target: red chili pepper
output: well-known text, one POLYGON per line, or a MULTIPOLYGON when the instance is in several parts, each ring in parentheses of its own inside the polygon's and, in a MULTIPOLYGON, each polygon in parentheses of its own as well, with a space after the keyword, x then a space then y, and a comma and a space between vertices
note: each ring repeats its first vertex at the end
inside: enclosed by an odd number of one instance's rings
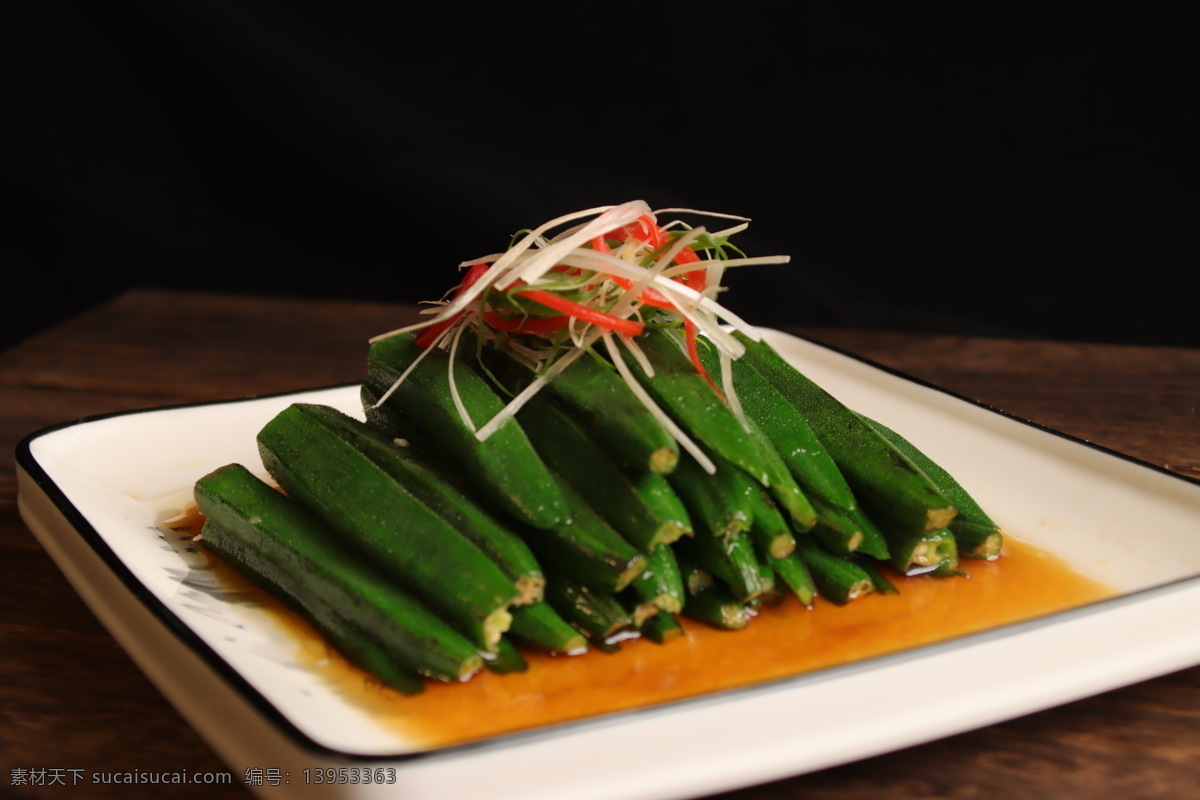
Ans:
POLYGON ((492 327, 497 330, 508 333, 522 333, 541 334, 553 332, 566 327, 570 321, 570 317, 566 315, 557 315, 549 317, 505 317, 493 311, 484 311, 484 319, 492 327))
POLYGON ((635 221, 612 231, 600 238, 617 240, 622 242, 631 237, 648 244, 653 248, 659 247, 664 239, 664 232, 649 215, 642 215, 635 221))
POLYGON ((640 335, 645 328, 640 321, 615 316, 575 302, 546 290, 534 289, 523 289, 517 293, 552 309, 580 320, 616 332, 632 336, 640 335))
MULTIPOLYGON (((639 301, 647 305, 665 309, 671 309, 675 307, 673 302, 656 289, 647 287, 639 297, 639 301)), ((633 281, 622 276, 610 275, 610 279, 626 290, 633 288, 633 281)))
MULTIPOLYGON (((700 359, 697 347, 697 332, 695 324, 690 320, 684 319, 685 342, 692 363, 697 372, 702 375, 712 388, 723 397, 723 393, 708 373, 700 359)), ((698 292, 702 292, 706 288, 707 280, 707 270, 700 269, 686 273, 684 283, 698 292)), ((695 260, 699 260, 690 248, 684 248, 695 260)))

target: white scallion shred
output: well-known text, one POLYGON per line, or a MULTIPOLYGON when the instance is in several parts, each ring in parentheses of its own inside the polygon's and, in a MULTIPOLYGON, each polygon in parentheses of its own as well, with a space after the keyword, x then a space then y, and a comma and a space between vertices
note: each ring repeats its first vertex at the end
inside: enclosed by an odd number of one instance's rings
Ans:
MULTIPOLYGON (((716 465, 709 457, 675 422, 666 412, 661 409, 632 373, 619 351, 611 334, 606 332, 602 338, 613 362, 619 373, 633 392, 647 409, 679 444, 683 448, 691 455, 710 476, 716 472, 716 465)), ((627 337, 622 337, 625 345, 629 347, 630 341, 627 337)))
POLYGON ((719 358, 722 390, 728 405, 735 416, 745 430, 750 431, 750 424, 736 391, 735 384, 733 379, 732 360, 726 353, 720 353, 719 358))
POLYGON ((551 380, 587 351, 581 348, 576 348, 559 358, 545 373, 538 376, 523 390, 487 423, 476 432, 476 436, 479 441, 484 441, 504 423, 511 418, 551 380))
POLYGON ((453 327, 454 333, 450 346, 449 357, 447 363, 448 384, 452 399, 461 419, 468 429, 474 431, 475 426, 457 388, 455 369, 457 361, 457 351, 465 326, 460 325, 453 327))
POLYGON ((430 347, 420 353, 392 384, 386 392, 377 399, 373 407, 378 408, 387 400, 388 400, 403 382, 416 368, 426 356, 430 352, 434 351, 434 347, 430 347))
POLYGON ((726 257, 700 246, 702 241, 723 241, 749 226, 747 217, 687 208, 652 209, 641 199, 617 205, 596 207, 560 216, 524 233, 504 252, 462 262, 459 268, 476 270, 476 280, 422 311, 422 321, 373 337, 371 342, 437 325, 447 326, 375 404, 384 403, 431 349, 440 348, 450 351, 450 390, 459 415, 481 441, 489 437, 546 384, 603 339, 610 358, 630 389, 681 445, 710 473, 716 470, 710 458, 660 409, 629 369, 617 340, 648 376, 655 370, 634 339, 572 316, 562 333, 550 335, 508 335, 490 328, 484 316, 488 292, 514 292, 524 286, 574 294, 583 304, 617 318, 652 322, 665 313, 689 324, 717 350, 721 367, 721 386, 731 408, 745 426, 745 416, 733 386, 731 362, 745 353, 743 344, 732 334, 736 330, 756 342, 762 338, 752 326, 716 301, 725 271, 733 267, 788 263, 788 257, 726 257), (473 328, 485 339, 501 340, 509 355, 538 374, 531 384, 506 404, 505 408, 476 430, 457 388, 454 371, 462 335, 473 328), (611 253, 591 248, 593 240, 629 225, 633 231, 646 216, 660 229, 673 231, 656 255, 638 236, 629 237, 611 253), (677 218, 659 224, 659 217, 679 213, 733 223, 710 235, 705 227, 689 225, 677 218), (701 292, 677 279, 685 274, 704 269, 707 287, 701 292), (651 288, 672 305, 669 309, 651 308, 641 298, 651 288), (673 258, 690 246, 702 259, 673 266, 673 258), (580 272, 562 273, 562 267, 580 272))

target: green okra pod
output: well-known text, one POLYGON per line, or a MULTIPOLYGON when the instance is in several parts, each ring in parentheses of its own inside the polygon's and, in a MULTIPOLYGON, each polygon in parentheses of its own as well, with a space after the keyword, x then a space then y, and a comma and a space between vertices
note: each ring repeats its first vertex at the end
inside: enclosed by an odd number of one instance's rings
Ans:
POLYGON ((285 492, 340 532, 346 540, 459 629, 483 650, 493 650, 511 619, 508 608, 520 595, 513 580, 484 552, 410 492, 378 460, 378 451, 350 437, 343 437, 324 424, 310 404, 293 404, 275 416, 258 434, 259 451, 266 469, 285 492))
MULTIPOLYGON (((743 358, 732 362, 732 375, 737 396, 747 416, 755 422, 778 452, 797 482, 813 504, 819 499, 825 504, 848 510, 855 508, 857 502, 850 487, 841 471, 806 419, 786 397, 743 358)), ((701 350, 701 359, 711 374, 717 374, 719 364, 712 350, 701 350)))
POLYGON ((571 514, 571 523, 550 529, 527 529, 523 531, 525 539, 547 571, 564 576, 598 591, 618 592, 639 576, 646 569, 647 557, 625 539, 584 500, 571 486, 563 484, 561 488, 571 514))
POLYGON ((454 400, 457 395, 475 427, 483 426, 506 406, 494 388, 468 365, 439 349, 422 350, 411 335, 403 334, 376 341, 369 350, 367 375, 362 388, 364 409, 368 421, 384 430, 389 436, 407 439, 431 457, 443 462, 497 506, 524 523, 541 528, 557 526, 567 521, 565 504, 542 461, 515 418, 505 421, 487 440, 479 441, 474 429, 464 423, 454 400), (395 383, 412 367, 402 382, 395 383))
POLYGON ((520 592, 515 604, 527 604, 541 599, 544 577, 541 566, 529 546, 515 531, 515 526, 493 514, 471 499, 474 493, 443 470, 438 469, 410 448, 398 445, 378 429, 327 406, 311 405, 305 407, 309 418, 351 442, 353 446, 370 453, 374 462, 389 473, 415 497, 475 544, 513 580, 520 592))
POLYGON ((906 541, 905 546, 892 549, 887 562, 900 573, 910 575, 937 572, 941 574, 949 574, 958 568, 957 543, 953 534, 947 528, 929 532, 906 541))
POLYGON ((741 534, 727 537, 696 537, 676 543, 675 548, 678 557, 703 569, 725 585, 739 602, 744 603, 764 595, 774 588, 774 581, 769 579, 755 553, 753 543, 741 534))
POLYGON ((957 510, 932 480, 908 458, 857 414, 791 366, 766 342, 754 342, 740 336, 747 349, 743 358, 786 397, 808 421, 849 483, 860 506, 879 527, 887 539, 889 551, 902 551, 930 532, 945 528, 955 516, 957 510))
POLYGON ((726 402, 695 369, 672 331, 652 330, 639 338, 638 344, 654 366, 653 377, 635 369, 639 380, 654 399, 686 432, 709 451, 744 470, 770 491, 775 500, 789 513, 797 527, 806 531, 815 524, 816 516, 811 504, 775 448, 752 420, 739 418, 726 402))
POLYGON ((528 664, 514 642, 506 634, 499 642, 495 653, 489 654, 484 663, 487 669, 498 674, 508 674, 528 671, 528 664))
POLYGON ((206 520, 201 536, 205 545, 240 572, 301 612, 313 625, 351 659, 374 671, 384 662, 395 666, 377 673, 406 692, 409 687, 399 674, 421 675, 448 681, 460 680, 480 668, 482 661, 474 644, 397 585, 392 577, 347 544, 333 528, 295 501, 263 482, 242 465, 230 464, 202 477, 194 487, 196 504, 206 520))
POLYGON ((582 632, 594 643, 603 644, 619 634, 633 628, 633 619, 626 609, 613 594, 597 592, 579 584, 553 576, 547 583, 546 600, 564 619, 582 632))
POLYGON ((848 510, 825 504, 823 501, 814 499, 814 505, 818 513, 818 521, 812 531, 812 535, 831 551, 838 554, 845 555, 860 553, 885 561, 890 556, 887 541, 879 527, 859 508, 848 510))
POLYGON ((753 502, 752 521, 747 535, 754 544, 760 556, 776 559, 784 558, 792 553, 796 546, 795 537, 785 517, 767 494, 759 487, 753 487, 751 498, 753 502))
MULTIPOLYGON (((648 410, 611 365, 589 354, 580 357, 546 384, 542 391, 551 397, 579 423, 587 436, 624 468, 635 473, 648 472, 666 474, 672 471, 679 459, 679 446, 656 417, 648 410)), ((535 374, 501 351, 485 346, 483 353, 483 367, 514 395, 533 381, 535 374)))
POLYGON ((548 603, 544 601, 530 605, 513 608, 511 629, 508 634, 526 645, 548 653, 575 655, 586 651, 588 647, 587 639, 582 633, 572 626, 548 603))
POLYGON ((999 527, 982 508, 973 496, 961 485, 957 479, 903 436, 879 422, 863 417, 872 427, 884 436, 928 475, 941 489, 959 511, 949 525, 949 529, 955 538, 959 555, 991 560, 999 556, 1002 550, 1003 534, 999 527))
POLYGON ((579 424, 548 398, 538 395, 529 401, 518 415, 544 462, 631 544, 646 553, 661 545, 667 545, 692 532, 691 523, 685 508, 663 475, 652 473, 633 475, 623 470, 589 438, 579 424))
POLYGON ((722 536, 738 534, 750 530, 754 508, 751 491, 759 486, 743 472, 723 460, 716 460, 716 473, 710 475, 693 458, 685 457, 668 479, 672 488, 681 500, 694 527, 701 536, 722 536))
POLYGON ((651 616, 643 622, 640 628, 642 636, 657 644, 665 644, 684 635, 684 631, 676 615, 662 610, 651 616))
POLYGON ((652 551, 647 557, 644 570, 629 584, 633 592, 640 600, 669 613, 678 613, 682 607, 685 590, 682 576, 673 547, 660 547, 652 551))
POLYGON ((800 538, 797 542, 797 555, 809 571, 819 596, 836 604, 842 605, 874 591, 874 585, 869 574, 853 561, 830 553, 822 548, 816 541, 800 538))
POLYGON ((789 555, 777 558, 765 556, 764 560, 782 582, 803 605, 811 609, 816 593, 816 588, 812 576, 798 555, 794 552, 789 555))
POLYGON ((730 631, 743 629, 748 625, 753 617, 753 613, 745 604, 741 602, 722 584, 715 585, 688 596, 682 615, 716 628, 730 631))

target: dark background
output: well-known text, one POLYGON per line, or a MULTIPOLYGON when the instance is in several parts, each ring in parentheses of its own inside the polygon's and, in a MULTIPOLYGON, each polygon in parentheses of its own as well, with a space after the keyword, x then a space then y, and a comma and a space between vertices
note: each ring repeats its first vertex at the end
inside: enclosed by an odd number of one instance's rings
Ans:
POLYGON ((1186 166, 1196 143, 1185 126, 1196 96, 1191 66, 1197 30, 1159 4, 1038 6, 959 4, 934 11, 824 3, 641 2, 539 13, 506 3, 480 13, 460 4, 233 2, 42 2, 6 3, 0 20, 5 76, 2 175, 10 203, 1 226, 6 276, 0 346, 134 286, 385 300, 434 299, 455 281, 457 262, 500 249, 514 231, 576 209, 640 198, 657 207, 686 206, 743 214, 755 221, 738 240, 751 255, 791 254, 791 266, 746 269, 730 276, 728 304, 759 324, 795 323, 990 335, 1195 346, 1196 186, 1186 166))

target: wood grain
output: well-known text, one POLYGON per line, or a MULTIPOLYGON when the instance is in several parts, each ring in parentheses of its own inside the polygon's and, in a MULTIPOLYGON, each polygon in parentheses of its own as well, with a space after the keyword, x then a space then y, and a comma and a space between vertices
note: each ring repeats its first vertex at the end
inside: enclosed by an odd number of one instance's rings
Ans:
MULTIPOLYGON (((367 338, 416 318, 414 307, 136 290, 0 353, 0 441, 10 454, 21 438, 44 426, 85 416, 170 404, 274 393, 356 381, 362 376, 367 338)), ((17 516, 14 474, 0 475, 0 795, 19 797, 67 796, 63 786, 19 787, 8 785, 14 769, 224 771, 225 767, 145 678, 81 602, 17 516)), ((1194 797, 1200 782, 1200 668, 1193 668, 1041 713, 857 763, 721 795, 730 800, 940 798, 1026 800, 1073 797, 1130 800, 1194 797)), ((797 328, 799 333, 1011 413, 1194 478, 1200 478, 1200 350, 954 337, 852 330, 797 328)), ((178 786, 180 797, 230 798, 250 796, 244 787, 178 786)), ((74 788, 80 797, 157 797, 136 787, 88 786, 74 788)))

